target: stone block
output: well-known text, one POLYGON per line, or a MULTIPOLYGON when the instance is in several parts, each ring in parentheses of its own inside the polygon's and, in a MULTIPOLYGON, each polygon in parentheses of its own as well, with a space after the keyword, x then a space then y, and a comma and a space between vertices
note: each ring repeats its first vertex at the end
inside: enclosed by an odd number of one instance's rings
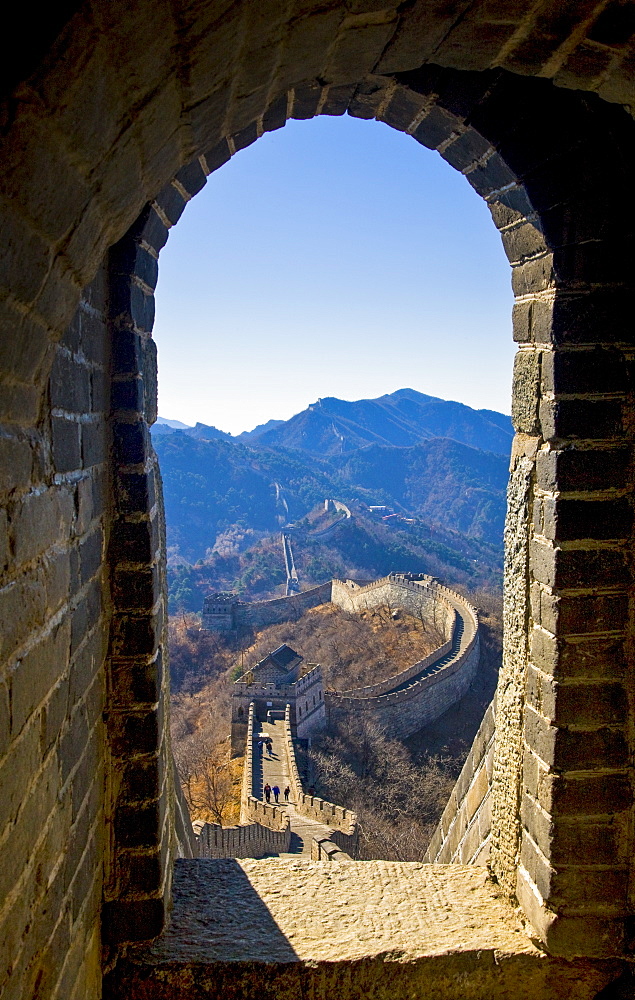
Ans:
POLYGON ((626 834, 627 818, 623 815, 607 821, 575 818, 568 822, 563 819, 554 824, 550 861, 557 870, 562 865, 587 866, 596 866, 600 867, 618 865, 625 866, 628 861, 626 834))
MULTIPOLYGON (((128 277, 133 274, 152 290, 156 287, 158 276, 158 260, 148 250, 132 240, 124 238, 110 251, 110 267, 112 275, 120 275, 124 277, 128 277)), ((103 364, 103 360, 91 355, 90 359, 103 364)), ((104 333, 100 323, 98 328, 100 340, 104 333)), ((177 191, 171 184, 169 189, 177 191)))
POLYGON ((113 626, 113 654, 117 656, 130 657, 140 655, 153 655, 159 646, 163 625, 163 616, 157 612, 145 614, 119 614, 113 626))
POLYGON ((438 106, 432 106, 428 112, 412 133, 413 137, 420 143, 430 149, 435 150, 451 137, 457 125, 455 117, 438 106))
POLYGON ((163 678, 162 653, 160 649, 153 658, 147 662, 136 660, 114 658, 112 664, 113 703, 122 707, 126 705, 155 704, 161 696, 163 678))
POLYGON ((544 531, 545 535, 558 541, 569 541, 578 539, 615 540, 628 538, 632 529, 632 514, 629 502, 624 498, 613 500, 585 500, 559 499, 553 509, 553 517, 547 520, 544 531))
POLYGON ((539 432, 538 413, 539 383, 540 375, 541 353, 523 349, 516 354, 514 365, 512 405, 512 419, 515 429, 519 432, 527 434, 535 434, 539 432))
POLYGON ((29 484, 32 468, 32 454, 31 447, 28 441, 6 436, 0 436, 0 492, 23 488, 29 484))
POLYGON ((168 235, 168 230, 153 207, 149 204, 126 235, 137 243, 142 240, 158 253, 163 247, 167 241, 168 235))
POLYGON ((626 722, 628 711, 626 692, 622 684, 617 683, 583 684, 559 684, 557 699, 556 721, 561 725, 591 726, 618 725, 626 722))
POLYGON ((62 349, 58 348, 52 366, 50 378, 50 393, 52 406, 69 412, 82 413, 88 411, 90 400, 90 370, 84 362, 72 356, 62 349))
POLYGON ((60 417, 53 417, 51 421, 52 429, 52 452, 55 471, 59 473, 69 472, 81 468, 80 424, 76 421, 60 417))
POLYGON ((579 815, 591 816, 596 815, 608 816, 617 813, 627 811, 630 806, 630 784, 625 773, 605 773, 600 775, 577 775, 555 776, 551 786, 551 797, 552 809, 559 815, 567 815, 573 818, 579 815))
POLYGON ((550 255, 546 255, 537 259, 527 261, 512 268, 512 289, 516 297, 536 294, 552 288, 555 282, 552 259, 550 255))
POLYGON ((144 465, 149 449, 149 437, 147 427, 144 421, 130 424, 119 421, 114 424, 113 431, 115 454, 117 463, 124 466, 144 465))
POLYGON ((564 677, 597 679, 602 678, 619 678, 624 675, 625 663, 622 639, 599 637, 580 637, 575 639, 559 640, 553 635, 543 629, 533 628, 530 639, 532 659, 540 669, 559 679, 564 677))
POLYGON ((155 755, 161 742, 163 731, 163 717, 162 706, 160 705, 150 711, 137 710, 134 714, 130 712, 113 712, 111 720, 109 720, 111 745, 113 754, 124 759, 137 755, 155 755))
POLYGON ((0 655, 4 658, 8 657, 27 637, 30 633, 36 631, 44 622, 46 606, 46 594, 42 581, 37 577, 26 575, 0 589, 0 619, 3 623, 3 630, 0 636, 0 655))
POLYGON ((562 451, 539 451, 536 457, 537 484, 543 490, 578 491, 604 490, 609 481, 614 488, 620 488, 626 485, 626 477, 631 455, 630 449, 626 447, 605 449, 591 449, 572 448, 562 451))
POLYGON ((153 509, 156 502, 156 483, 154 471, 136 473, 130 472, 118 474, 115 486, 116 494, 117 508, 121 515, 146 514, 153 509))
POLYGON ((89 731, 88 723, 84 708, 80 705, 75 708, 68 721, 68 725, 57 746, 57 756, 59 760, 61 780, 64 784, 83 756, 88 741, 89 731))
POLYGON ((532 590, 532 598, 535 621, 547 630, 562 637, 569 635, 582 635, 595 632, 622 631, 627 625, 627 600, 625 594, 615 594, 580 596, 555 596, 541 590, 532 590))
POLYGON ((622 403, 618 400, 607 399, 602 401, 586 400, 561 400, 555 403, 542 401, 540 405, 540 418, 543 435, 546 439, 557 438, 573 438, 595 440, 604 440, 621 436, 623 432, 622 411, 622 403))
POLYGON ((70 636, 67 622, 54 629, 31 648, 26 656, 19 660, 11 675, 11 731, 17 735, 38 706, 59 683, 64 673, 68 655, 70 636))
POLYGON ((557 394, 612 393, 625 392, 627 387, 627 375, 623 354, 617 350, 597 347, 589 350, 556 351, 547 355, 544 360, 543 381, 546 390, 557 394))
POLYGON ((140 375, 132 375, 122 380, 113 381, 111 395, 112 407, 114 411, 128 411, 131 413, 142 413, 144 402, 144 388, 143 381, 140 375))
POLYGON ((558 549, 533 538, 531 545, 531 569, 534 579, 548 586, 556 589, 610 587, 625 587, 630 581, 630 572, 626 562, 626 554, 623 550, 609 549, 558 549))
POLYGON ((157 565, 147 568, 127 569, 115 568, 113 579, 113 599, 118 610, 122 611, 135 612, 151 611, 157 601, 160 592, 159 587, 159 570, 157 565))

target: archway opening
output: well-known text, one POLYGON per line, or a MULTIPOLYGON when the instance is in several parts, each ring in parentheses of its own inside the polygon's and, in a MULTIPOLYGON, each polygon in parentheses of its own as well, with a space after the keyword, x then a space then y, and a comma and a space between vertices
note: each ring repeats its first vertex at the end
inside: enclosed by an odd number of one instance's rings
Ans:
MULTIPOLYGON (((421 662, 450 638, 435 617, 382 606, 359 615, 320 601, 330 613, 288 614, 286 622, 224 632, 226 609, 207 602, 209 629, 199 630, 205 596, 229 592, 245 603, 281 598, 287 590, 280 530, 288 531, 302 593, 339 578, 367 581, 398 571, 433 576, 481 605, 483 642, 480 675, 441 698, 435 716, 410 701, 411 720, 402 735, 385 712, 367 720, 364 734, 339 714, 304 755, 308 788, 357 812, 364 835, 355 856, 421 861, 493 693, 500 656, 503 520, 512 428, 509 413, 512 352, 510 268, 486 205, 442 158, 382 123, 323 116, 266 135, 214 173, 181 218, 161 254, 154 336, 159 352, 159 413, 191 426, 174 429, 160 419, 151 432, 161 465, 167 526, 173 745, 196 822, 218 816, 219 782, 204 779, 206 753, 215 774, 219 747, 226 738, 225 826, 239 819, 240 784, 228 751, 233 682, 283 642, 310 662, 320 662, 327 690, 401 686, 401 674, 421 662), (329 496, 354 508, 342 519, 329 496), (380 778, 388 757, 394 762, 389 782, 380 778)), ((238 732, 247 727, 248 694, 234 714, 232 752, 242 758, 238 732)), ((297 703, 298 731, 305 733, 309 699, 297 703)))

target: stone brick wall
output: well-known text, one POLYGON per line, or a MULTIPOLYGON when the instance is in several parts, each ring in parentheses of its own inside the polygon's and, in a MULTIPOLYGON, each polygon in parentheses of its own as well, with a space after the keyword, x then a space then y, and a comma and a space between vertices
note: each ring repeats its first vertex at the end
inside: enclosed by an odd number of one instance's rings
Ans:
POLYGON ((295 620, 300 617, 308 610, 330 600, 331 586, 330 582, 301 593, 266 601, 250 603, 242 603, 235 607, 234 612, 235 627, 247 626, 255 628, 264 628, 270 625, 295 620))
POLYGON ((446 629, 458 622, 456 609, 460 609, 461 627, 465 629, 459 646, 457 641, 444 644, 422 664, 418 672, 428 668, 431 673, 408 684, 414 675, 412 666, 389 681, 385 693, 367 694, 365 689, 348 692, 325 692, 328 719, 333 722, 365 712, 377 720, 391 737, 404 738, 438 718, 467 692, 477 670, 480 656, 477 612, 465 599, 436 583, 421 584, 395 577, 388 577, 359 589, 334 580, 333 590, 335 599, 352 610, 387 603, 393 607, 403 607, 415 615, 423 605, 428 619, 437 620, 440 628, 446 629), (441 662, 440 668, 434 672, 433 663, 441 662))
POLYGON ((326 710, 324 696, 322 672, 320 667, 316 666, 300 678, 295 686, 295 723, 296 733, 299 738, 304 739, 324 729, 326 722, 326 710))
POLYGON ((514 378, 514 444, 506 541, 506 621, 493 770, 491 860, 500 885, 517 896, 549 949, 566 954, 622 954, 633 913, 633 590, 631 329, 627 321, 633 296, 631 199, 634 128, 626 108, 635 107, 632 61, 633 29, 628 5, 608 1, 565 7, 555 0, 517 5, 448 4, 427 0, 376 8, 370 3, 282 5, 265 18, 259 5, 235 2, 219 22, 217 7, 143 0, 116 8, 77 1, 31 26, 26 7, 3 78, 0 304, 0 600, 3 629, 0 671, 0 850, 5 861, 0 896, 0 988, 6 997, 99 997, 99 896, 105 858, 105 928, 124 937, 157 932, 169 901, 171 773, 162 709, 166 697, 160 656, 163 600, 158 483, 147 438, 153 363, 151 329, 157 253, 186 204, 212 170, 289 117, 346 113, 387 123, 441 154, 485 198, 509 258, 516 301, 513 336, 520 347, 514 378), (111 670, 104 665, 109 617, 114 608, 111 670), (112 347, 113 418, 107 422, 108 366, 112 347))
POLYGON ((490 806, 491 784, 494 749, 495 715, 495 705, 493 701, 487 710, 464 765, 437 828, 434 833, 424 859, 428 863, 485 864, 489 857, 489 846, 491 830, 491 810, 490 806))
MULTIPOLYGON (((51 406, 37 420, 38 402, 34 384, 3 393, 3 406, 15 405, 14 417, 0 429, 0 622, 0 854, 0 995, 49 996, 59 983, 97 996, 101 968, 99 924, 103 873, 103 856, 107 841, 104 789, 106 774, 103 716, 106 694, 106 658, 109 618, 105 553, 108 541, 109 381, 105 279, 103 270, 84 294, 74 319, 56 346, 47 346, 43 331, 33 330, 22 362, 25 379, 31 364, 50 370, 47 394, 51 406)), ((6 331, 0 356, 20 358, 15 337, 6 331)))
POLYGON ((284 740, 288 774, 296 809, 299 814, 317 821, 332 829, 330 839, 344 851, 354 854, 357 842, 357 817, 355 813, 341 806, 336 805, 320 798, 305 793, 296 760, 292 734, 289 706, 285 715, 284 740))
POLYGON ((197 836, 198 842, 199 856, 205 858, 260 858, 270 854, 288 853, 290 847, 291 833, 290 826, 287 821, 286 828, 277 831, 258 823, 228 827, 206 823, 201 825, 197 836))

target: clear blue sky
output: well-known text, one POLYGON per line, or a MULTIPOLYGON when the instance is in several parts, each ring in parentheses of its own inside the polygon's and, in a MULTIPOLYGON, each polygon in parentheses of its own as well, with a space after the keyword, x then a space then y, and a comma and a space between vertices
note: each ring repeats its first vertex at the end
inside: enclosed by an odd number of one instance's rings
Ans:
POLYGON ((192 425, 197 420, 237 434, 271 418, 286 419, 320 397, 372 398, 403 387, 509 413, 512 357, 510 268, 486 206, 463 177, 415 140, 382 124, 343 117, 294 122, 258 140, 209 177, 206 187, 191 201, 160 256, 155 335, 159 352, 159 413, 192 425))

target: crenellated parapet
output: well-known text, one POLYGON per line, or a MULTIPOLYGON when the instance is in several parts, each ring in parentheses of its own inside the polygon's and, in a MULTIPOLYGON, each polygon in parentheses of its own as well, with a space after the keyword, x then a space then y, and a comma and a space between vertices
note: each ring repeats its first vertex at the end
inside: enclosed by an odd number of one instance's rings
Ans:
POLYGON ((360 588, 351 581, 333 581, 332 600, 354 612, 384 604, 421 616, 433 624, 446 639, 438 648, 422 660, 379 684, 342 692, 326 691, 325 696, 328 719, 333 722, 361 712, 375 718, 392 738, 403 738, 433 722, 466 693, 476 673, 480 656, 478 612, 465 598, 429 577, 416 580, 397 575, 391 575, 360 588))

